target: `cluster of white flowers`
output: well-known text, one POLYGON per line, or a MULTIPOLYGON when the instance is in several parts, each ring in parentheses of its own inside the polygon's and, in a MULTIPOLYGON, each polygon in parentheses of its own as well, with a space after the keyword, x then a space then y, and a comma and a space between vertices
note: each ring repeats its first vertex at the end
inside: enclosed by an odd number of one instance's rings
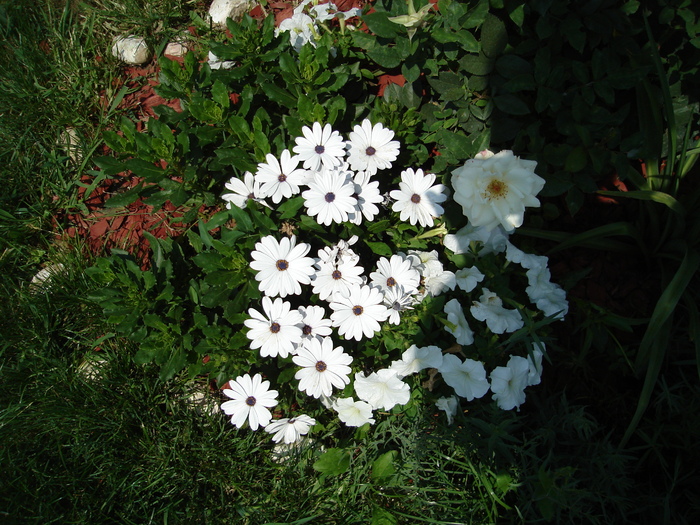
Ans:
MULTIPOLYGON (((318 250, 316 258, 308 256, 312 246, 290 235, 278 240, 272 234, 262 238, 252 251, 250 264, 262 295, 262 312, 250 307, 245 325, 252 349, 259 349, 261 357, 290 357, 297 368, 298 389, 332 409, 348 427, 374 423, 374 410, 386 411, 409 402, 412 393, 404 378, 428 368, 436 370, 457 395, 471 401, 491 391, 493 400, 504 410, 516 409, 525 401, 525 388, 539 383, 544 345, 538 342, 526 357, 511 356, 506 366, 497 367, 488 375, 482 362, 445 353, 437 346, 418 347, 413 345, 387 367, 370 373, 358 372, 351 381, 353 356, 332 340, 333 330, 346 341, 375 337, 383 322, 399 325, 403 314, 428 298, 459 288, 468 294, 480 287, 480 296, 466 310, 455 297, 444 305, 444 327, 463 348, 474 344, 474 334, 465 315, 465 311, 495 334, 513 333, 525 325, 519 309, 505 307, 503 299, 483 285, 486 276, 475 267, 463 268, 455 273, 445 269, 436 252, 410 250, 379 258, 374 271, 366 273, 359 255, 353 249, 357 236, 318 250), (301 294, 306 285, 328 306, 312 305, 295 308, 284 298, 301 294), (334 396, 334 390, 343 391, 352 382, 356 398, 334 396)), ((400 152, 392 131, 365 119, 345 140, 327 124, 304 127, 291 153, 285 149, 279 159, 269 154, 254 174, 246 173, 243 181, 233 178, 226 187, 235 193, 222 196, 229 206, 246 207, 250 199, 264 206, 301 194, 308 214, 320 224, 372 221, 385 201, 371 176, 391 167, 400 152)), ((510 243, 508 233, 523 221, 517 215, 541 188, 532 164, 514 159, 509 151, 495 155, 485 152, 453 175, 455 198, 463 207, 471 225, 444 239, 444 246, 456 253, 506 253, 506 260, 527 269, 529 299, 547 315, 562 319, 568 307, 563 290, 551 282, 546 258, 527 254, 510 243), (491 174, 492 181, 479 183, 487 189, 470 193, 472 201, 479 194, 480 204, 467 205, 465 185, 471 184, 478 170, 491 174)), ((268 409, 276 404, 276 392, 258 375, 237 377, 223 393, 232 399, 221 406, 235 426, 265 427, 276 442, 292 443, 308 433, 315 421, 306 414, 274 421, 268 409)), ((404 169, 399 187, 389 193, 393 211, 412 225, 431 226, 442 213, 447 189, 421 170, 404 169)), ((451 422, 460 403, 453 397, 440 399, 437 404, 451 422)))

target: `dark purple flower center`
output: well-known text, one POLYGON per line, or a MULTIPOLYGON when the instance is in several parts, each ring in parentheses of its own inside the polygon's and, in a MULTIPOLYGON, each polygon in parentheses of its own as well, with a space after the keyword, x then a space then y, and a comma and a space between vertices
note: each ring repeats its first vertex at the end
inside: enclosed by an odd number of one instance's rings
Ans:
POLYGON ((317 145, 315 148, 315 153, 319 154, 320 155, 324 153, 325 151, 325 147, 322 145, 317 145))
POLYGON ((420 195, 417 194, 413 194, 411 197, 410 201, 416 204, 420 203, 421 199, 420 195))
POLYGON ((342 273, 338 270, 334 270, 331 275, 334 280, 340 280, 342 277, 342 273))
POLYGON ((352 309, 353 314, 357 316, 362 315, 363 311, 363 307, 359 305, 355 305, 352 309))
POLYGON ((309 325, 304 325, 302 329, 303 336, 304 335, 311 335, 313 328, 309 325))
POLYGON ((327 368, 327 367, 326 363, 322 361, 318 361, 315 366, 315 369, 319 372, 324 372, 327 368))
POLYGON ((288 269, 289 265, 289 263, 285 260, 281 259, 276 262, 276 266, 279 271, 284 271, 288 269))
POLYGON ((394 278, 393 277, 389 277, 386 282, 386 284, 388 287, 392 287, 396 285, 396 282, 394 278))
POLYGON ((280 323, 274 322, 270 325, 270 332, 274 334, 279 333, 279 332, 281 328, 279 324, 280 323))
POLYGON ((372 156, 376 153, 376 149, 374 147, 370 146, 366 148, 366 155, 371 156, 372 156))
POLYGON ((256 398, 252 396, 249 396, 246 400, 245 402, 247 405, 252 407, 253 406, 256 404, 256 398))
POLYGON ((254 193, 250 193, 248 196, 248 199, 255 199, 255 197, 254 193))
POLYGON ((335 200, 335 196, 334 193, 330 192, 326 194, 325 197, 326 202, 331 203, 335 200))
POLYGON ((285 182, 287 178, 287 176, 283 173, 281 173, 278 177, 278 181, 281 182, 285 182))

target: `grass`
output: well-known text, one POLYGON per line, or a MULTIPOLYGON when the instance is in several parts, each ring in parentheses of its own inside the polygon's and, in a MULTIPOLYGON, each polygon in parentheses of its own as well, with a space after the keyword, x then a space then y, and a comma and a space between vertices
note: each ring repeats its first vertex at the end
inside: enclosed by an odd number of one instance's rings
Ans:
MULTIPOLYGON (((552 353, 555 362, 520 414, 495 410, 478 418, 469 414, 452 427, 440 426, 430 411, 389 424, 380 422, 368 436, 356 436, 349 471, 337 476, 318 473, 312 466, 322 453, 320 446, 303 447, 285 464, 272 461, 270 440, 259 433, 235 430, 221 414, 210 415, 193 407, 187 396, 197 390, 217 404, 205 381, 158 381, 158 369, 132 363, 133 347, 108 336, 109 327, 86 298, 92 286, 82 271, 92 262, 77 242, 69 246, 55 243, 52 218, 57 210, 75 205, 76 182, 90 165, 90 154, 100 143, 100 132, 115 121, 113 81, 119 70, 107 51, 114 34, 141 33, 156 49, 189 21, 189 13, 199 2, 115 0, 65 3, 46 0, 29 6, 18 2, 0 1, 0 159, 3 181, 0 197, 0 462, 0 521, 4 523, 264 523, 382 524, 405 523, 695 523, 700 513, 695 491, 700 479, 693 466, 700 463, 695 442, 700 434, 700 388, 686 333, 672 339, 679 362, 665 375, 633 442, 621 450, 616 419, 630 417, 640 385, 623 378, 630 341, 598 336, 617 333, 610 318, 570 317, 589 324, 579 338, 588 341, 584 354, 574 337, 552 353), (28 283, 42 265, 58 262, 65 266, 48 288, 38 289, 28 283), (68 127, 76 129, 83 160, 74 161, 59 139, 68 127), (392 467, 380 475, 376 459, 389 453, 392 467), (87 373, 89 363, 97 363, 97 372, 87 373)), ((335 445, 331 430, 319 439, 327 448, 335 445)))

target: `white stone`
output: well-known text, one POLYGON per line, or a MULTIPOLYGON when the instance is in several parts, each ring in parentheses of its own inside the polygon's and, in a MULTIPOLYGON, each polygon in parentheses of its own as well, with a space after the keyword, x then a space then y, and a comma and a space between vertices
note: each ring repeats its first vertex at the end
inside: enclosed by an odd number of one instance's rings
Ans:
POLYGON ((237 19, 242 17, 242 15, 251 9, 255 3, 253 0, 214 0, 209 10, 209 18, 214 26, 226 27, 226 19, 228 18, 237 19))
POLYGON ((168 43, 164 51, 164 54, 169 56, 180 57, 184 56, 188 52, 188 48, 184 43, 176 41, 168 43))
POLYGON ((121 37, 116 39, 112 47, 112 54, 118 59, 128 64, 137 65, 143 64, 150 59, 150 52, 144 38, 132 35, 127 37, 121 37))
POLYGON ((74 163, 79 163, 83 158, 83 153, 79 136, 77 130, 69 126, 66 130, 61 133, 57 142, 57 145, 63 149, 74 163))
POLYGON ((51 285, 52 278, 57 275, 65 273, 65 266, 61 263, 56 263, 54 264, 50 264, 38 272, 32 279, 30 283, 30 289, 33 291, 40 291, 48 289, 51 285))

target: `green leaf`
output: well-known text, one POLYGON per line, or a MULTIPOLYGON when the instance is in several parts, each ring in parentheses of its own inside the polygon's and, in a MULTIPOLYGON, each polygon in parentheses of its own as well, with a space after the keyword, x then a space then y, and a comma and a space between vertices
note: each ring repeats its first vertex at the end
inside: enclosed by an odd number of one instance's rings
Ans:
POLYGON ((229 92, 225 85, 219 80, 217 80, 212 87, 212 97, 215 102, 224 108, 228 108, 230 103, 229 92))
POLYGON ((394 464, 398 451, 392 450, 385 453, 380 456, 373 462, 372 467, 371 477, 373 481, 379 481, 391 477, 396 471, 394 464))
POLYGON ((313 465, 313 469, 317 471, 330 476, 334 476, 342 474, 346 472, 350 466, 351 452, 347 450, 335 448, 329 448, 313 465))
POLYGON ((525 115, 530 113, 530 109, 524 101, 518 97, 512 94, 502 94, 494 96, 493 100, 496 107, 505 113, 511 115, 525 115))
POLYGON ((389 13, 385 12, 378 12, 380 11, 363 16, 362 21, 366 24, 371 32, 378 36, 386 38, 393 39, 397 36, 398 32, 400 26, 389 20, 389 13))
POLYGON ((290 109, 295 109, 297 104, 297 98, 292 95, 289 91, 272 83, 267 83, 263 85, 263 92, 273 101, 290 109))
POLYGON ((638 200, 653 201, 663 204, 679 215, 684 216, 686 212, 685 208, 682 204, 669 194, 659 191, 648 190, 628 191, 616 191, 600 190, 596 192, 601 195, 616 197, 632 198, 638 200))
POLYGON ((368 51, 367 52, 368 57, 382 67, 390 69, 399 66, 401 62, 401 58, 398 51, 395 47, 383 46, 378 46, 368 51))
POLYGON ((481 28, 481 44, 483 52, 487 57, 494 58, 503 53, 507 45, 508 40, 505 25, 502 21, 493 15, 488 15, 481 28))
POLYGON ((372 517, 370 525, 398 525, 398 519, 388 511, 380 507, 376 506, 373 509, 372 517))
POLYGON ((391 256, 393 252, 391 248, 387 244, 382 242, 368 241, 365 240, 365 243, 372 251, 374 253, 381 256, 387 256, 387 257, 391 256))

